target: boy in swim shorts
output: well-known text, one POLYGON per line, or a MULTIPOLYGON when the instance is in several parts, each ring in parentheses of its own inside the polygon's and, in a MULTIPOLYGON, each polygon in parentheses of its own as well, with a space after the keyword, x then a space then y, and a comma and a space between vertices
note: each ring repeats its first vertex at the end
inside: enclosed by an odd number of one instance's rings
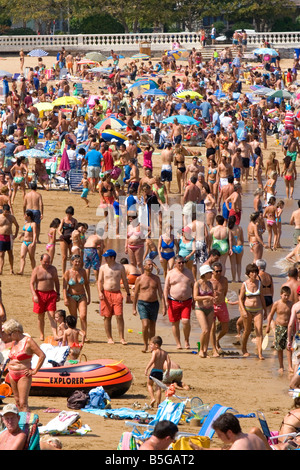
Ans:
POLYGON ((162 343, 162 338, 159 336, 154 336, 150 341, 150 349, 152 352, 152 356, 145 369, 145 374, 148 378, 147 379, 147 386, 151 401, 150 402, 151 407, 153 407, 156 401, 158 407, 161 401, 161 388, 156 386, 156 393, 154 393, 154 384, 151 378, 152 377, 162 381, 163 377, 163 371, 165 362, 167 363, 166 374, 168 377, 171 363, 170 359, 169 354, 165 351, 161 349, 162 343), (147 373, 151 369, 150 375, 147 373))

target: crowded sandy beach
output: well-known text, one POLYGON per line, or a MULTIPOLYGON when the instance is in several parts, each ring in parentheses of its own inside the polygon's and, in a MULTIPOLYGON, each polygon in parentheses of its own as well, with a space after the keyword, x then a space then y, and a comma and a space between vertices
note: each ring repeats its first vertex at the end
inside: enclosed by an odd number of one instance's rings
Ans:
MULTIPOLYGON (((133 431, 133 425, 150 423, 167 397, 172 403, 186 403, 179 420, 171 427, 136 444, 143 450, 165 450, 175 443, 178 434, 197 435, 213 405, 221 404, 229 421, 229 432, 220 421, 211 438, 190 444, 197 451, 197 446, 254 450, 282 450, 299 447, 296 435, 300 427, 297 335, 300 321, 297 308, 300 293, 299 266, 300 233, 298 173, 299 102, 298 61, 283 59, 266 44, 269 51, 245 59, 242 35, 220 53, 214 51, 210 60, 203 60, 200 48, 187 52, 178 45, 156 57, 123 57, 111 50, 111 60, 97 61, 66 51, 32 57, 25 53, 1 58, 2 74, 0 204, 1 341, 0 352, 2 375, 0 412, 5 426, 10 426, 7 416, 30 412, 38 415, 41 449, 86 450, 116 450, 124 433, 133 431), (47 361, 47 351, 58 354, 64 351, 64 365, 74 367, 96 361, 115 368, 121 364, 132 377, 119 396, 108 397, 108 409, 71 409, 62 387, 37 397, 34 383, 47 361), (74 412, 81 416, 76 425, 59 432, 53 421, 74 412), (271 431, 285 437, 267 441, 256 413, 262 412, 271 431), (191 412, 190 399, 198 396, 204 405, 199 416, 191 412), (153 378, 163 383, 166 389, 158 387, 153 378)), ((0 449, 23 449, 25 436, 17 428, 16 439, 5 429, 0 437, 0 449)))

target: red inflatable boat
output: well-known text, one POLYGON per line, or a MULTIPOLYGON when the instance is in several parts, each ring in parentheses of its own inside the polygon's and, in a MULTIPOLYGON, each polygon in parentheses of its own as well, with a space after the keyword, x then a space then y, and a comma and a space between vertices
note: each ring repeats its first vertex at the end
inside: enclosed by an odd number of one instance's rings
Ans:
MULTIPOLYGON (((129 369, 121 362, 115 362, 110 359, 99 359, 97 360, 84 362, 73 365, 66 365, 57 367, 40 369, 38 373, 32 377, 32 383, 30 395, 35 396, 53 396, 68 397, 76 390, 81 390, 87 393, 93 388, 102 386, 111 398, 120 396, 126 393, 129 389, 131 385, 133 377, 129 369)), ((9 376, 7 373, 6 382, 9 383, 9 376)))

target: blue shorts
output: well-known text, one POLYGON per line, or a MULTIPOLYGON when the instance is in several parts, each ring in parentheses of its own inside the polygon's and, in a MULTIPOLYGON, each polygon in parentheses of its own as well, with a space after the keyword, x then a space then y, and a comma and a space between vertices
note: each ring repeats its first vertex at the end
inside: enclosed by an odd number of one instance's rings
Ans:
POLYGON ((233 168, 233 172, 234 178, 239 179, 241 176, 241 169, 239 168, 233 168))
POLYGON ((89 192, 89 189, 88 188, 84 188, 81 195, 81 198, 86 198, 89 192))
POLYGON ((33 214, 33 222, 35 222, 38 226, 41 222, 41 214, 40 210, 31 210, 33 214))
POLYGON ((154 260, 158 255, 158 252, 156 251, 151 251, 146 257, 146 259, 154 260))
POLYGON ((84 267, 85 269, 89 269, 92 267, 97 272, 100 268, 100 259, 97 248, 84 248, 83 253, 83 259, 84 267))
POLYGON ((159 303, 158 301, 152 302, 148 302, 140 300, 138 300, 137 307, 138 312, 141 320, 145 319, 150 320, 156 322, 158 314, 159 308, 159 303))
MULTIPOLYGON (((229 210, 228 210, 226 205, 224 201, 222 208, 222 214, 225 220, 228 220, 229 216, 229 210)), ((229 207, 231 208, 231 203, 229 203, 229 207)))

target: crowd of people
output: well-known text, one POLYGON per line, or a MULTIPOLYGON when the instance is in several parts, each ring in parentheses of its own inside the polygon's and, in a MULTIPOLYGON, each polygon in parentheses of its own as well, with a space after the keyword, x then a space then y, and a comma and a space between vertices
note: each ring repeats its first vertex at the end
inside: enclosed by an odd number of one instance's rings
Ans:
MULTIPOLYGON (((123 291, 134 315, 139 315, 142 326, 143 352, 151 351, 152 355, 145 371, 152 405, 160 403, 160 396, 154 396, 151 375, 163 380, 164 375, 182 384, 182 371, 161 348, 162 339, 156 335, 159 310, 169 320, 177 349, 190 349, 191 317, 193 310, 199 325, 199 358, 224 355, 222 344, 229 328, 231 302, 227 299, 229 282, 237 288, 236 302, 241 313, 236 325, 243 357, 249 357, 248 342, 254 325, 258 359, 263 360, 263 323, 267 321, 266 332, 274 331, 274 348, 278 353, 279 371, 283 372, 285 350, 295 389, 299 386, 298 356, 292 353, 299 328, 300 296, 299 266, 300 206, 291 214, 289 222, 294 228, 294 250, 285 257, 290 266, 280 291, 280 298, 275 298, 273 279, 264 260, 264 249, 281 253, 282 216, 285 212, 285 200, 293 200, 297 173, 298 141, 297 94, 291 99, 258 97, 251 91, 266 87, 272 90, 296 91, 297 61, 287 73, 271 60, 250 65, 243 61, 243 49, 226 47, 221 55, 214 53, 210 60, 203 60, 200 50, 192 49, 185 62, 176 63, 175 55, 164 53, 158 62, 127 60, 121 67, 119 56, 113 50, 110 71, 92 72, 87 64, 79 72, 72 54, 63 50, 59 52, 54 68, 57 72, 66 68, 68 72, 56 81, 48 80, 48 71, 42 60, 24 76, 24 54, 20 54, 22 75, 16 80, 3 79, 4 102, 1 106, 0 239, 0 275, 5 271, 5 252, 14 275, 14 239, 21 239, 19 276, 23 276, 28 256, 32 270, 29 288, 38 322, 39 340, 44 342, 47 313, 53 338, 58 344, 70 346, 69 361, 78 362, 85 343, 91 336, 87 321, 91 295, 91 273, 96 282, 107 342, 114 345, 112 321, 115 317, 120 344, 126 346, 123 291), (44 162, 38 158, 32 170, 29 160, 17 155, 22 151, 50 141, 65 150, 72 170, 81 171, 81 199, 87 208, 99 193, 98 203, 103 217, 101 227, 94 228, 91 220, 79 221, 75 217, 78 200, 66 208, 63 217, 53 219, 48 228, 41 227, 45 215, 44 198, 38 187, 49 190, 50 177, 44 162), (91 79, 102 87, 92 105, 88 95, 75 93, 79 82, 72 79, 77 75, 87 82, 91 79), (54 98, 72 96, 72 90, 80 102, 69 108, 58 106, 41 114, 37 104, 53 103, 54 98), (243 193, 250 185, 255 188, 250 219, 244 220, 243 193), (40 259, 36 261, 36 248, 45 229, 48 234, 48 242, 40 259), (116 129, 124 135, 122 143, 116 138, 103 138, 102 133, 116 129), (21 204, 25 221, 22 228, 14 213, 15 204, 21 204), (157 84, 147 96, 138 79, 157 84), (271 134, 278 142, 276 152, 269 150, 271 134), (246 251, 251 260, 243 273, 242 261, 246 251), (282 180, 286 193, 277 198, 278 185, 282 180), (57 244, 60 248, 61 263, 58 267, 57 244), (19 189, 22 194, 22 204, 16 196, 19 189), (61 299, 66 310, 57 307, 61 299), (96 125, 106 119, 99 131, 96 125), (120 127, 113 128, 114 118, 120 127)), ((23 327, 18 321, 6 317, 4 306, 0 313, 3 341, 11 344, 8 373, 18 409, 26 412, 32 377, 42 366, 45 356, 35 341, 24 334, 23 327), (34 353, 40 358, 34 370, 29 366, 34 353)), ((248 443, 256 446, 255 436, 248 443)))

